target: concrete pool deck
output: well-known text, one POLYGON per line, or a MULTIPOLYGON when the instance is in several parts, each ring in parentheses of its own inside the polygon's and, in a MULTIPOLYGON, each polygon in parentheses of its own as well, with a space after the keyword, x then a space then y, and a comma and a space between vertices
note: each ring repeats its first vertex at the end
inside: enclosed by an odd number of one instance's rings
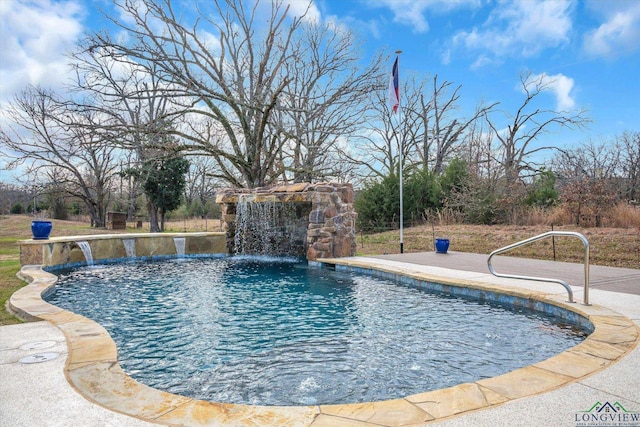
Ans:
MULTIPOLYGON (((569 351, 561 354, 565 360, 560 364, 547 361, 498 377, 439 391, 425 393, 385 402, 293 408, 274 414, 273 408, 247 407, 253 409, 243 412, 239 405, 203 404, 186 398, 163 396, 171 401, 150 399, 148 393, 157 396, 152 390, 115 373, 122 381, 106 395, 96 389, 104 379, 114 373, 114 347, 97 339, 103 328, 86 323, 54 308, 51 319, 64 333, 47 321, 0 327, 0 426, 61 426, 72 425, 95 426, 133 426, 154 425, 141 419, 154 419, 163 424, 186 425, 326 425, 365 426, 383 425, 496 426, 578 426, 582 418, 596 413, 595 404, 608 404, 623 417, 640 413, 640 350, 637 345, 640 316, 640 270, 591 266, 591 307, 581 306, 582 265, 559 263, 496 256, 494 263, 496 271, 561 278, 573 285, 577 309, 607 320, 597 325, 593 345, 585 351, 569 351), (59 354, 57 358, 42 363, 24 364, 18 361, 23 357, 47 352, 59 354), (477 397, 477 401, 466 401, 466 407, 455 407, 460 401, 458 394, 477 397), (539 381, 531 382, 526 373, 534 370, 539 381), (105 406, 124 413, 136 413, 138 418, 111 411, 105 406), (88 396, 102 405, 91 402, 78 393, 88 396), (623 315, 626 319, 617 316, 608 309, 623 315), (101 369, 91 370, 94 365, 101 365, 101 369)), ((456 282, 482 282, 498 288, 543 295, 559 304, 566 300, 566 291, 560 285, 499 278, 489 275, 486 266, 486 255, 450 252, 445 254, 427 253, 348 258, 341 261, 362 265, 372 265, 404 274, 444 278, 456 282)), ((52 308, 42 307, 30 295, 24 302, 36 316, 52 308)))

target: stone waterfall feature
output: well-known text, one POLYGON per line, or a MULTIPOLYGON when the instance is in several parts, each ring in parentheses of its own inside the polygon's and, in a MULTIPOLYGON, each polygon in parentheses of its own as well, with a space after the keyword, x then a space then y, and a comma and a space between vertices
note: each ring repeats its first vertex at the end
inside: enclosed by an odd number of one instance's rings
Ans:
POLYGON ((353 208, 353 187, 349 184, 323 183, 313 184, 301 183, 290 185, 252 189, 224 189, 217 195, 216 202, 222 205, 222 213, 226 234, 228 252, 232 254, 258 254, 304 256, 309 260, 321 258, 354 256, 356 248, 355 223, 357 215, 353 208))

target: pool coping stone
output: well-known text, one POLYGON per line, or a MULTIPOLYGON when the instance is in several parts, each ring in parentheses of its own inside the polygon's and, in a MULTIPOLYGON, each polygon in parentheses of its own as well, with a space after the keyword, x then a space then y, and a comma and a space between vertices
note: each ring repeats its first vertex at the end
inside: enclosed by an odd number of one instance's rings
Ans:
POLYGON ((7 304, 20 316, 29 320, 44 320, 57 327, 65 336, 68 349, 64 375, 73 388, 88 400, 111 410, 149 422, 170 425, 278 425, 321 426, 325 425, 382 426, 420 425, 507 403, 514 400, 548 392, 592 375, 620 360, 637 346, 640 334, 638 326, 626 317, 603 306, 566 303, 566 294, 526 289, 461 278, 454 279, 427 273, 408 264, 381 262, 375 259, 356 257, 319 260, 321 264, 376 271, 423 281, 513 296, 544 302, 583 316, 593 324, 594 330, 583 342, 562 353, 540 362, 499 376, 438 390, 415 394, 398 399, 350 404, 301 406, 258 406, 209 402, 163 392, 139 383, 127 375, 118 365, 116 345, 102 326, 84 317, 49 304, 40 297, 56 282, 56 276, 43 270, 41 266, 24 266, 17 276, 29 283, 12 295, 7 304))

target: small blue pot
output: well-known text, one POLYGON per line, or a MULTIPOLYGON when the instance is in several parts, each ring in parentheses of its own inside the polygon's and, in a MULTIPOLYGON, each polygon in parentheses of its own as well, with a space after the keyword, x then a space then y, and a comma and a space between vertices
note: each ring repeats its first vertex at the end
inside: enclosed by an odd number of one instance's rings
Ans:
POLYGON ((436 252, 446 254, 448 250, 450 242, 449 239, 441 238, 436 238, 435 240, 435 244, 436 252))
POLYGON ((49 239, 50 234, 52 229, 52 222, 43 220, 33 220, 31 225, 33 240, 44 240, 49 239))

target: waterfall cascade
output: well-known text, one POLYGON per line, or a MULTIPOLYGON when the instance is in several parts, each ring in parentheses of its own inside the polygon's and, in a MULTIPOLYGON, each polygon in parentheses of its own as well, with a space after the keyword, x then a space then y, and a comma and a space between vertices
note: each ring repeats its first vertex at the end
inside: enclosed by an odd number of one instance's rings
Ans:
POLYGON ((77 244, 78 246, 81 250, 82 251, 86 261, 87 265, 90 266, 94 264, 93 259, 91 248, 88 242, 89 241, 78 241, 77 244))
POLYGON ((126 256, 130 258, 134 258, 136 256, 135 249, 135 239, 122 239, 126 254, 126 256))
POLYGON ((176 251, 178 258, 180 258, 184 257, 185 253, 185 247, 186 239, 183 237, 175 237, 173 240, 175 245, 176 251))
POLYGON ((357 214, 353 208, 354 193, 351 185, 346 183, 296 183, 296 184, 246 189, 223 189, 216 195, 216 202, 222 204, 222 218, 226 235, 227 250, 231 254, 255 254, 305 256, 309 260, 332 257, 353 256, 356 251, 355 225, 357 214))
POLYGON ((236 254, 251 255, 257 255, 300 256, 304 255, 304 243, 306 235, 306 217, 302 221, 298 216, 298 210, 295 204, 270 201, 261 202, 249 201, 242 197, 236 207, 236 222, 234 238, 234 245, 236 254))

